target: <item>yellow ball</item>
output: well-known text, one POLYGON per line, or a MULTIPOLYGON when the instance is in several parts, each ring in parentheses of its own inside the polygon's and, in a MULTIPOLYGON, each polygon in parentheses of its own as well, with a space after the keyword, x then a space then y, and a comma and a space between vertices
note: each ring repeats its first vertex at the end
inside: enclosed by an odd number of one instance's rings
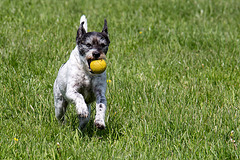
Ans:
POLYGON ((106 62, 104 61, 106 60, 101 59, 99 60, 94 60, 90 63, 90 67, 91 71, 95 74, 100 74, 104 72, 107 66, 106 62))

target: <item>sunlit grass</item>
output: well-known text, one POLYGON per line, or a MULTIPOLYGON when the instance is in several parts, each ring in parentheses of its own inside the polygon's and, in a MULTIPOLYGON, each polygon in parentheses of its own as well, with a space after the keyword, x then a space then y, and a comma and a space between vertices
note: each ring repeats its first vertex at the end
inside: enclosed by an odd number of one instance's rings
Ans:
POLYGON ((240 76, 239 67, 240 63, 239 26, 240 18, 239 1, 208 1, 204 0, 194 1, 156 1, 152 0, 146 1, 139 0, 123 1, 102 1, 98 0, 82 2, 71 1, 41 1, 31 0, 15 1, 1 0, 0 5, 0 22, 1 26, 0 35, 0 62, 1 66, 0 75, 0 110, 0 159, 239 159, 240 151, 240 123, 239 98, 240 76), (71 51, 75 46, 75 38, 81 14, 87 15, 89 31, 102 31, 104 17, 108 20, 108 24, 111 42, 107 58, 107 93, 108 107, 106 117, 107 128, 103 131, 96 130, 93 126, 95 103, 92 107, 92 117, 85 131, 81 132, 77 129, 78 121, 74 106, 68 108, 65 125, 61 126, 56 119, 54 113, 52 87, 59 68, 69 57, 71 51))

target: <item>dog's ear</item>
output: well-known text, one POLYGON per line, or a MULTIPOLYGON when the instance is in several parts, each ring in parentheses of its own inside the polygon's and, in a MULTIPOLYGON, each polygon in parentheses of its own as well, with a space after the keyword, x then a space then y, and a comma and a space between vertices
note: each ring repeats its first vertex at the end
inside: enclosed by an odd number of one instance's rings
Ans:
POLYGON ((105 18, 104 22, 104 26, 102 32, 103 33, 107 34, 108 36, 108 31, 107 22, 105 18))
POLYGON ((83 26, 84 22, 83 21, 80 25, 80 27, 78 29, 76 39, 77 44, 78 44, 81 37, 85 34, 86 34, 86 32, 83 26))

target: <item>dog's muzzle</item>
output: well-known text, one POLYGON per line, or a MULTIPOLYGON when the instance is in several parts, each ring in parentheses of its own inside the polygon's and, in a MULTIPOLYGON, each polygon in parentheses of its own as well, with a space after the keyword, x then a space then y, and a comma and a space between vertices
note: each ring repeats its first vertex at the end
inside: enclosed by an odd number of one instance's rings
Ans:
POLYGON ((98 59, 100 57, 100 53, 96 51, 92 52, 93 57, 96 59, 98 59))

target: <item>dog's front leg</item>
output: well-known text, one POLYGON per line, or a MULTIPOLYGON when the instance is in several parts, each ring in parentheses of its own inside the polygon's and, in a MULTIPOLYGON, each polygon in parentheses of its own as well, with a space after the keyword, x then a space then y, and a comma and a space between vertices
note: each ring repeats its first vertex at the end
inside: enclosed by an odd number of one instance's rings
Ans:
POLYGON ((105 123, 104 118, 105 120, 105 114, 106 110, 107 102, 105 95, 105 89, 98 89, 96 93, 96 111, 95 122, 94 120, 95 126, 99 129, 104 129, 105 127, 105 123))
POLYGON ((71 101, 76 107, 76 111, 79 116, 79 117, 86 118, 90 115, 89 114, 88 108, 86 104, 83 96, 79 93, 77 91, 75 88, 69 87, 69 89, 67 89, 66 95, 67 99, 71 101))

